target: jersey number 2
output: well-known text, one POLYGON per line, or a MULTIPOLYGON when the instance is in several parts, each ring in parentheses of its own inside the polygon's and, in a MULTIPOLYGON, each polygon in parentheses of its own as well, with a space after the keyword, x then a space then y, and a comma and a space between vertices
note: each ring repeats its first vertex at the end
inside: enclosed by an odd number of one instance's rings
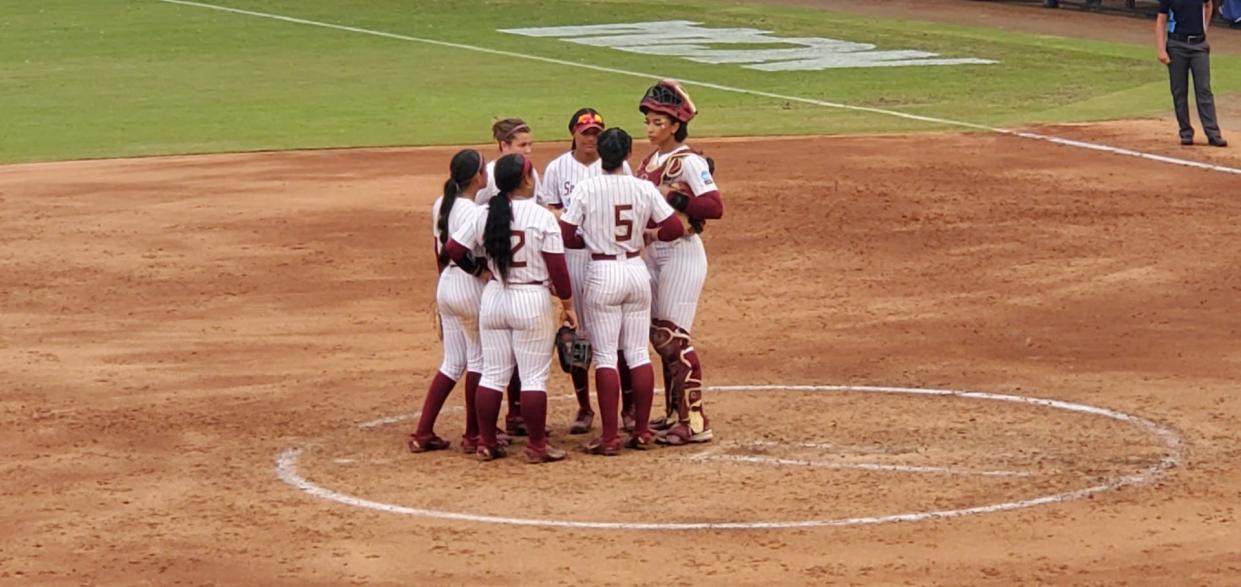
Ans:
POLYGON ((510 268, 523 268, 527 266, 527 261, 517 261, 517 255, 520 250, 523 249, 526 243, 526 236, 524 231, 514 230, 510 232, 515 240, 511 248, 511 261, 510 268))
POLYGON ((630 240, 633 234, 633 228, 634 222, 632 218, 627 219, 622 217, 622 212, 632 211, 633 204, 614 205, 614 215, 616 227, 615 238, 616 242, 626 242, 630 240))

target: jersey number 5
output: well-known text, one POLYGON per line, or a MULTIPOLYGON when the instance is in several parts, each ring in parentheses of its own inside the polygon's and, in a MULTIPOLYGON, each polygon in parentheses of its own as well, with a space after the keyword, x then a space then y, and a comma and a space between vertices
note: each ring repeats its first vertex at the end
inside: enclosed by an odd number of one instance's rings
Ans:
POLYGON ((630 240, 633 234, 633 228, 634 222, 632 218, 624 218, 621 213, 633 210, 633 204, 614 205, 614 214, 616 229, 614 232, 616 242, 626 242, 630 240))
POLYGON ((523 249, 526 243, 526 236, 524 231, 516 230, 512 230, 511 234, 514 240, 511 249, 511 261, 510 268, 523 268, 527 266, 527 261, 517 261, 518 252, 523 249))

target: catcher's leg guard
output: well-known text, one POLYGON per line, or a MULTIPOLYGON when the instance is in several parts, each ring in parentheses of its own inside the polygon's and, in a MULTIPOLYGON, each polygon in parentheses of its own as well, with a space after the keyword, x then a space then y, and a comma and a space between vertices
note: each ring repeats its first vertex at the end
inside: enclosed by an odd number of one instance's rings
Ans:
POLYGON ((684 354, 691 367, 691 373, 687 381, 686 394, 690 417, 690 430, 693 435, 700 438, 706 433, 708 440, 710 433, 710 423, 704 409, 702 397, 702 371, 700 361, 696 351, 691 348, 684 354))
POLYGON ((689 345, 689 335, 670 322, 656 319, 652 323, 650 334, 651 341, 661 359, 663 370, 665 405, 665 420, 661 423, 657 422, 655 428, 662 429, 670 427, 680 420, 678 407, 683 401, 684 382, 691 372, 691 366, 682 356, 689 345))
POLYGON ((651 330, 651 339, 665 367, 666 399, 669 413, 659 436, 660 442, 677 445, 693 442, 706 442, 712 440, 713 434, 703 408, 701 373, 697 355, 692 348, 690 335, 670 322, 655 320, 651 330))
POLYGON ((701 372, 696 353, 692 349, 690 335, 670 322, 656 320, 652 327, 652 340, 665 366, 666 398, 669 413, 663 427, 662 439, 669 444, 682 444, 690 442, 705 442, 711 440, 712 434, 703 407, 701 372))

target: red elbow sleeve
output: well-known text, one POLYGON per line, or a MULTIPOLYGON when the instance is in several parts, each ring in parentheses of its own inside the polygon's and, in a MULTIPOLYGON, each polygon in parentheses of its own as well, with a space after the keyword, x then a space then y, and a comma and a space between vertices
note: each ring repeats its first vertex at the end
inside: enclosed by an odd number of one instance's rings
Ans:
POLYGON ((450 238, 446 246, 445 251, 448 257, 455 261, 459 261, 469 252, 467 248, 456 241, 451 239, 450 238))
POLYGON ((665 242, 671 242, 683 236, 685 228, 679 217, 674 213, 659 224, 658 240, 665 242))
POLYGON ((722 218, 723 212, 723 204, 719 191, 710 191, 690 199, 685 209, 686 214, 693 218, 705 220, 722 218))
POLYGON ((554 293, 562 300, 570 299, 572 295, 571 284, 570 278, 563 253, 555 253, 543 252, 542 255, 546 265, 552 285, 554 293))
POLYGON ((581 249, 585 248, 584 240, 578 235, 577 226, 560 220, 559 224, 561 231, 563 241, 566 248, 575 249, 581 249))

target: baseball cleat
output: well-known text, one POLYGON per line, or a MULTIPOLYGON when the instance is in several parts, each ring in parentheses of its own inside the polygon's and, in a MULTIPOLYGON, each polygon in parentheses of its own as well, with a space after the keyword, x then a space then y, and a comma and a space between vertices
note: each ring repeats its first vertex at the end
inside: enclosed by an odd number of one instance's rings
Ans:
MULTIPOLYGON (((528 429, 520 415, 514 415, 512 416, 506 416, 505 428, 508 436, 515 437, 523 437, 528 436, 528 429)), ((545 428, 545 434, 550 437, 552 433, 550 428, 545 428)))
POLYGON ((713 438, 713 433, 711 429, 707 428, 697 433, 692 433, 688 424, 682 423, 656 434, 656 442, 667 445, 676 446, 694 443, 701 443, 710 442, 713 438))
MULTIPOLYGON (((468 454, 474 454, 479 446, 478 441, 478 437, 469 437, 463 435, 459 445, 463 453, 468 454)), ((500 448, 508 447, 511 443, 510 437, 502 433, 497 433, 497 443, 500 448)))
POLYGON ((654 437, 649 433, 641 436, 635 435, 630 437, 626 442, 625 446, 631 449, 640 450, 648 450, 655 447, 654 437))
POLYGON ((583 434, 587 432, 591 429, 594 415, 593 411, 579 408, 578 413, 569 430, 570 434, 583 434))
POLYGON ((657 432, 662 432, 670 429, 678 424, 676 413, 668 415, 656 417, 651 420, 648 427, 653 431, 657 432))
POLYGON ((606 456, 614 456, 619 455, 622 451, 622 445, 619 437, 610 442, 605 443, 602 438, 597 438, 585 446, 585 450, 590 454, 606 456))
POLYGON ((443 450, 451 447, 451 443, 435 435, 420 438, 412 433, 407 441, 407 445, 411 453, 418 453, 443 450))
POLYGON ((516 437, 526 436, 529 434, 523 419, 519 414, 511 414, 505 417, 505 429, 508 435, 516 437))
POLYGON ((622 427, 625 432, 632 432, 636 426, 636 420, 634 406, 630 406, 621 412, 622 427))
POLYGON ((524 450, 525 456, 528 463, 533 464, 547 463, 560 461, 565 459, 567 455, 563 450, 547 445, 542 450, 527 446, 524 450))
POLYGON ((507 456, 507 451, 501 447, 489 448, 485 446, 479 445, 476 450, 475 455, 479 461, 484 462, 495 460, 507 456))

